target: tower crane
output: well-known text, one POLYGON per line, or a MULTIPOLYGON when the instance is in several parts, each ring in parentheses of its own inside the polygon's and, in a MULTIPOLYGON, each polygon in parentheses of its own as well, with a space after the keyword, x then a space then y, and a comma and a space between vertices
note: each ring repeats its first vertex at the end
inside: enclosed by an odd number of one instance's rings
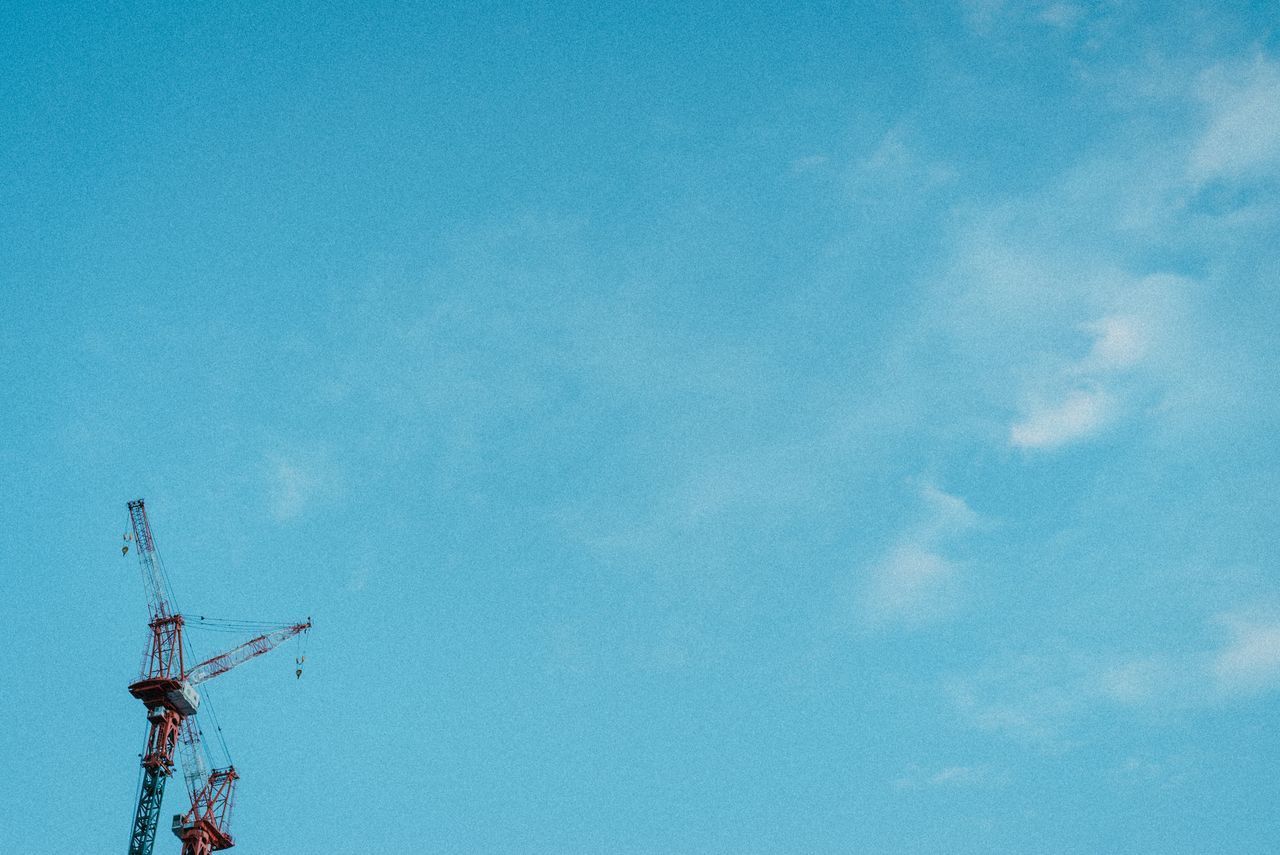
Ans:
POLYGON ((147 739, 141 760, 142 774, 128 851, 129 855, 151 855, 166 783, 173 770, 175 749, 181 744, 182 760, 191 807, 186 813, 174 817, 173 831, 182 841, 182 855, 206 855, 235 845, 227 827, 238 775, 232 765, 214 769, 206 775, 201 760, 201 734, 196 717, 201 698, 196 686, 271 650, 288 639, 310 631, 312 620, 276 626, 229 650, 194 665, 183 631, 185 618, 174 606, 168 576, 156 548, 142 498, 128 502, 133 537, 147 595, 150 631, 139 678, 127 689, 146 706, 148 726, 147 739))

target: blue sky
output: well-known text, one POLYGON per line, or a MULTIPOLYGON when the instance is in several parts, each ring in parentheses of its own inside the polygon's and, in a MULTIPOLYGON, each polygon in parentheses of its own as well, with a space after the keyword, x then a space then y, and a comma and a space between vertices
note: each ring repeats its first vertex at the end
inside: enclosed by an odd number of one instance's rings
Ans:
MULTIPOLYGON (((0 670, 0 850, 31 853, 123 851, 133 805, 143 709, 126 693, 144 640, 145 600, 134 562, 118 555, 127 499, 144 496, 181 605, 190 613, 261 619, 315 616, 305 676, 294 680, 291 650, 248 664, 209 685, 242 781, 234 828, 241 852, 663 853, 1262 853, 1280 850, 1275 722, 1280 685, 1276 372, 1280 364, 1280 41, 1271 4, 962 1, 840 4, 459 4, 6 4, 0 18, 0 333, 0 466, 6 491, 0 621, 10 636, 0 670)), ((229 639, 192 637, 207 656, 229 639)))

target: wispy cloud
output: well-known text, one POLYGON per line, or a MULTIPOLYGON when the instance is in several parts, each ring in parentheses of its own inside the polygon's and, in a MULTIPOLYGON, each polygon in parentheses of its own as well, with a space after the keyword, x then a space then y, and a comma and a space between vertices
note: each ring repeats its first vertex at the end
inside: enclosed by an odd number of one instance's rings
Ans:
POLYGON ((1051 386, 1075 386, 1058 397, 1046 400, 1041 393, 1030 402, 1021 418, 1009 427, 1010 444, 1023 449, 1053 449, 1097 435, 1117 418, 1122 408, 1117 394, 1107 388, 1115 375, 1137 367, 1148 354, 1151 333, 1149 320, 1135 316, 1109 315, 1080 326, 1081 331, 1094 337, 1089 351, 1082 359, 1065 365, 1051 376, 1038 381, 1051 386))
POLYGON ((1078 668, 1066 669, 1064 663, 1029 654, 989 664, 973 674, 946 679, 943 687, 954 708, 963 720, 977 729, 1000 733, 1016 741, 1053 751, 1062 751, 1070 746, 1063 729, 1085 702, 1078 668))
POLYGON ((1120 658, 1114 661, 1100 664, 1088 681, 1100 696, 1123 705, 1136 705, 1144 703, 1164 694, 1179 678, 1179 667, 1176 663, 1176 657, 1163 656, 1134 656, 1120 658))
POLYGON ((1189 677, 1187 654, 1165 655, 1084 654, 1060 650, 999 657, 974 672, 945 679, 944 689, 958 715, 970 725, 1053 755, 1077 748, 1082 738, 1082 723, 1102 713, 1115 714, 1188 706, 1204 702, 1203 682, 1189 677))
POLYGON ((1149 788, 1171 789, 1185 785, 1194 777, 1195 771, 1194 765, 1185 757, 1174 755, 1152 757, 1148 756, 1130 755, 1112 769, 1109 774, 1115 782, 1122 785, 1149 788))
POLYGON ((956 237, 953 262, 938 285, 927 322, 931 335, 947 340, 962 363, 948 375, 971 384, 975 397, 1006 413, 1002 439, 1013 447, 1029 451, 1054 451, 1102 436, 1110 429, 1139 417, 1148 419, 1197 407, 1206 418, 1219 418, 1232 387, 1217 378, 1242 371, 1242 363, 1222 356, 1195 320, 1212 292, 1204 280, 1165 272, 1133 273, 1116 244, 1122 225, 1090 223, 1058 235, 1044 218, 1046 209, 1057 209, 1065 219, 1084 205, 1116 210, 1103 199, 1073 197, 1081 190, 1066 185, 1037 198, 1018 201, 972 217, 956 237))
POLYGON ((946 493, 931 485, 925 485, 918 494, 924 510, 921 519, 902 534, 897 543, 867 570, 868 581, 861 600, 864 620, 871 626, 897 625, 916 626, 936 619, 954 610, 961 595, 963 564, 944 555, 949 541, 977 525, 980 518, 961 498, 946 493))
POLYGON ((1231 640, 1213 655, 1210 668, 1218 687, 1228 693, 1255 692, 1280 687, 1280 620, 1258 620, 1233 615, 1223 617, 1222 621, 1229 627, 1231 640))
POLYGON ((916 139, 908 125, 898 124, 887 130, 872 150, 852 164, 848 173, 848 184, 856 195, 899 196, 909 189, 907 196, 923 194, 954 181, 957 177, 957 171, 946 162, 930 155, 916 139))
POLYGON ((1061 31, 1068 31, 1074 28, 1090 14, 1089 6, 1097 4, 1062 2, 1057 0, 971 0, 962 0, 961 6, 967 24, 975 34, 988 37, 1013 27, 1034 26, 1049 26, 1061 31))
POLYGON ((1061 2, 1053 2, 1041 9, 1037 16, 1037 20, 1044 23, 1062 30, 1071 29, 1084 16, 1085 11, 1080 5, 1061 2))
POLYGON ((893 788, 899 790, 909 790, 931 788, 957 788, 1001 784, 1006 782, 1007 775, 995 771, 987 765, 951 765, 940 767, 929 767, 912 764, 889 783, 893 788))
POLYGON ((873 581, 865 596, 865 608, 870 618, 876 623, 893 622, 913 624, 934 618, 948 611, 956 594, 955 588, 959 569, 957 564, 920 543, 908 542, 897 546, 871 569, 873 581))
POLYGON ((347 586, 347 590, 351 592, 360 592, 365 590, 371 577, 371 568, 369 564, 362 562, 352 569, 348 577, 347 586))
POLYGON ((793 160, 790 165, 792 173, 797 174, 811 172, 820 169, 828 164, 830 158, 824 154, 817 153, 799 157, 793 160))
POLYGON ((1011 426, 1009 436, 1012 445, 1032 449, 1053 449, 1092 436, 1105 427, 1115 413, 1115 404, 1111 397, 1101 390, 1072 390, 1060 401, 1048 404, 1038 403, 1032 406, 1025 417, 1011 426))
MULTIPOLYGON (((1248 358, 1202 319, 1224 310, 1222 283, 1227 275, 1251 275, 1238 267, 1239 246, 1245 241, 1268 241, 1280 211, 1268 190, 1280 174, 1280 64, 1262 53, 1243 61, 1161 68, 1175 78, 1158 98, 1146 93, 1121 109, 1128 118, 1124 147, 1102 144, 1038 190, 959 209, 954 220, 951 261, 936 281, 928 306, 927 331, 912 334, 950 342, 948 383, 966 382, 1000 425, 989 432, 1014 448, 1042 453, 1066 449, 1105 436, 1117 426, 1139 424, 1154 428, 1221 422, 1232 411, 1242 378, 1254 371, 1248 358), (1181 252, 1197 259, 1193 268, 1178 259, 1181 252), (1153 124, 1164 128, 1162 138, 1150 136, 1153 124)), ((1067 21, 1073 11, 1050 4, 1027 6, 978 0, 965 4, 974 23, 988 28, 1032 15, 1067 21)), ((1089 7, 1082 18, 1093 22, 1097 8, 1089 7)))
POLYGON ((1146 354, 1149 346, 1150 332, 1145 321, 1137 317, 1112 315, 1084 325, 1082 330, 1094 336, 1093 344, 1088 354, 1079 365, 1080 370, 1087 372, 1102 372, 1129 368, 1141 361, 1146 354))
POLYGON ((289 452, 274 452, 267 455, 265 466, 266 489, 268 506, 273 517, 280 522, 291 521, 302 516, 318 503, 331 497, 337 489, 337 472, 328 455, 317 451, 294 450, 289 452))
POLYGON ((1193 146, 1188 157, 1187 176, 1196 186, 1216 179, 1230 180, 1251 177, 1280 168, 1280 66, 1259 54, 1249 62, 1218 65, 1202 74, 1197 92, 1206 112, 1206 127, 1193 146))
POLYGON ((1162 652, 1091 654, 1058 651, 1002 657, 969 674, 949 678, 943 685, 956 711, 972 725, 1055 754, 1077 745, 1085 721, 1098 715, 1193 713, 1235 700, 1280 690, 1280 621, 1273 612, 1254 608, 1218 614, 1202 622, 1205 630, 1225 626, 1227 638, 1217 645, 1205 640, 1162 652))

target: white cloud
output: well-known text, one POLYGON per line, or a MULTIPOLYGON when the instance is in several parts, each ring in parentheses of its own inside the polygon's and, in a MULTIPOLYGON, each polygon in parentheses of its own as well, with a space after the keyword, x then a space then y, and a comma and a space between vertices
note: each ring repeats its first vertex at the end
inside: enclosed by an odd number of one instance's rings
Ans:
POLYGON ((1166 661, 1155 657, 1122 660, 1101 668, 1094 682, 1101 695, 1122 704, 1132 705, 1142 703, 1165 691, 1171 683, 1174 672, 1166 661))
POLYGON ((1115 406, 1111 397, 1100 390, 1074 390, 1054 404, 1034 406, 1023 420, 1010 426, 1009 441, 1017 447, 1031 449, 1053 449, 1094 435, 1107 425, 1114 415, 1115 406))
POLYGON ((1001 32, 1008 34, 1009 28, 1018 28, 1030 25, 1047 25, 1063 31, 1071 30, 1087 17, 1088 10, 1080 4, 1039 0, 1020 0, 1013 2, 1006 0, 961 0, 961 6, 967 23, 972 31, 981 36, 987 37, 1001 32))
POLYGON ((970 23, 977 28, 989 27, 995 17, 1004 7, 1004 0, 962 0, 962 6, 970 23))
MULTIPOLYGON (((1152 428, 1190 429, 1222 421, 1240 384, 1231 381, 1253 370, 1203 318, 1220 296, 1218 280, 1233 264, 1226 253, 1245 239, 1234 223, 1242 205, 1256 218, 1272 203, 1258 201, 1259 193, 1215 196, 1201 206, 1186 163, 1194 161, 1195 181, 1228 176, 1255 177, 1268 168, 1280 176, 1280 64, 1259 60, 1206 76, 1202 87, 1223 99, 1209 107, 1201 134, 1171 132, 1165 140, 1147 139, 1144 123, 1136 120, 1126 148, 1087 157, 1041 191, 958 212, 952 257, 926 310, 929 336, 945 342, 957 367, 950 374, 971 382, 974 400, 987 405, 986 418, 1011 412, 1004 424, 987 432, 1020 449, 1048 451, 1090 440, 1124 419, 1146 417, 1152 428), (1142 269, 1173 245, 1204 252, 1209 260, 1201 279, 1142 269)), ((1176 103, 1184 113, 1189 103, 1185 72, 1176 103)), ((999 4, 974 4, 988 12, 1015 14, 999 4)), ((1135 116, 1148 116, 1149 97, 1132 109, 1135 116)))
POLYGON ((1166 707, 1176 700, 1198 706, 1242 694, 1250 694, 1280 688, 1280 621, 1273 610, 1260 612, 1256 607, 1251 611, 1220 614, 1212 621, 1228 630, 1228 640, 1219 646, 1173 652, 1165 655, 1120 659, 1101 669, 1091 681, 1102 697, 1128 705, 1158 703, 1166 707))
POLYGON ((1191 148, 1187 170, 1189 179, 1196 185, 1216 179, 1233 179, 1247 177, 1280 167, 1280 66, 1259 56, 1251 63, 1218 66, 1207 72, 1201 79, 1199 94, 1208 112, 1207 127, 1191 148))
POLYGON ((945 185, 956 178, 956 171, 946 163, 929 157, 911 139, 912 135, 906 126, 899 125, 889 129, 870 153, 852 166, 849 176, 850 186, 856 191, 873 191, 877 193, 896 193, 903 189, 918 193, 945 185))
POLYGON ((954 563, 917 543, 906 543, 898 546, 872 569, 873 581, 867 593, 865 603, 868 610, 877 620, 892 620, 910 623, 934 617, 947 609, 958 569, 954 563))
POLYGON ((1112 315, 1082 326, 1083 330, 1095 336, 1092 348, 1079 367, 1087 371, 1107 371, 1129 368, 1141 361, 1147 352, 1150 334, 1144 323, 1137 318, 1112 315))
POLYGON ((348 578, 347 589, 352 592, 360 592, 366 589, 371 575, 371 571, 370 566, 366 563, 362 563, 354 568, 353 568, 348 578))
POLYGON ((1005 783, 1005 775, 996 774, 985 765, 952 765, 934 769, 913 764, 889 783, 896 789, 901 790, 944 787, 959 787, 1005 783))
POLYGON ((940 770, 929 779, 929 783, 933 785, 952 784, 972 782, 981 779, 981 771, 973 767, 963 766, 950 766, 940 770))
POLYGON ((1193 711, 1217 707, 1225 701, 1280 689, 1280 621, 1275 612, 1255 609, 1218 615, 1213 621, 1228 628, 1228 641, 1216 647, 1191 645, 1158 653, 1097 655, 1058 651, 995 659, 976 671, 947 680, 943 686, 957 712, 972 725, 1054 753, 1071 748, 1083 721, 1103 710, 1166 715, 1175 710, 1193 711))
POLYGON ((272 512, 277 519, 282 520, 295 518, 300 515, 320 482, 303 468, 294 463, 281 460, 274 464, 270 491, 272 512))
POLYGON ((1076 746, 1076 730, 1082 719, 1101 709, 1132 709, 1159 704, 1168 706, 1185 699, 1187 662, 1177 657, 1147 656, 1103 656, 1056 651, 1045 653, 1000 657, 967 675, 950 678, 943 686, 958 714, 972 726, 1056 754, 1076 746))
POLYGON ((908 529, 888 552, 870 567, 862 601, 863 614, 869 624, 880 626, 887 624, 913 626, 933 620, 950 612, 960 597, 963 565, 943 555, 945 542, 979 524, 980 518, 961 498, 946 493, 931 485, 924 485, 919 496, 926 509, 922 519, 908 529))
POLYGON ((1280 622, 1257 622, 1236 618, 1226 618, 1232 633, 1232 641, 1214 655, 1211 666, 1212 673, 1220 688, 1228 692, 1256 691, 1273 687, 1280 683, 1280 622))
POLYGON ((1194 766, 1186 757, 1175 755, 1149 757, 1151 756, 1130 755, 1110 770, 1110 775, 1115 782, 1126 786, 1157 787, 1164 790, 1185 785, 1195 772, 1194 766))
POLYGON ((1094 437, 1115 422, 1133 398, 1151 394, 1162 394, 1178 383, 1186 384, 1188 372, 1180 370, 1178 350, 1170 346, 1171 330, 1185 328, 1179 317, 1188 282, 1178 277, 1162 275, 1121 282, 1104 301, 1116 308, 1095 320, 1077 325, 1077 329, 1093 338, 1087 353, 1077 361, 1051 362, 1028 381, 1030 403, 1009 430, 1009 443, 1023 449, 1054 449, 1094 437))
POLYGON ((1045 664, 1035 657, 1022 657, 1015 662, 996 669, 990 667, 977 674, 948 681, 944 689, 958 714, 970 725, 982 730, 999 733, 1011 739, 1052 751, 1061 751, 1071 745, 1064 735, 1064 726, 1076 712, 1083 699, 1071 686, 1064 686, 1050 675, 1045 664))
POLYGON ((325 454, 318 452, 293 451, 287 454, 274 453, 267 456, 266 484, 268 504, 272 516, 278 521, 284 522, 299 518, 319 502, 328 498, 335 491, 337 479, 334 468, 325 454))
POLYGON ((1038 21, 1063 30, 1071 29, 1084 15, 1084 9, 1074 4, 1057 2, 1050 4, 1041 10, 1037 17, 1038 21))
POLYGON ((814 171, 827 165, 829 158, 823 154, 812 154, 800 157, 793 160, 790 165, 791 171, 796 174, 814 171))
POLYGON ((962 498, 947 493, 930 484, 925 484, 921 490, 921 497, 931 513, 924 526, 935 535, 961 532, 978 524, 981 518, 962 498))

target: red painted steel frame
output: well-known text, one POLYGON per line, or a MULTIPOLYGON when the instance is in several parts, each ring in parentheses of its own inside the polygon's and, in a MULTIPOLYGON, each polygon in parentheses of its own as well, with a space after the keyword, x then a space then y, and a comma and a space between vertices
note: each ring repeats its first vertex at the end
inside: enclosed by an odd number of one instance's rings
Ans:
POLYGON ((177 712, 166 708, 161 715, 151 717, 146 751, 141 762, 144 767, 157 769, 167 775, 172 768, 174 752, 182 718, 177 712))
POLYGON ((232 847, 234 842, 228 831, 231 809, 233 805, 234 785, 238 777, 234 767, 214 770, 210 775, 207 783, 195 797, 191 808, 181 820, 182 855, 205 855, 232 847))

